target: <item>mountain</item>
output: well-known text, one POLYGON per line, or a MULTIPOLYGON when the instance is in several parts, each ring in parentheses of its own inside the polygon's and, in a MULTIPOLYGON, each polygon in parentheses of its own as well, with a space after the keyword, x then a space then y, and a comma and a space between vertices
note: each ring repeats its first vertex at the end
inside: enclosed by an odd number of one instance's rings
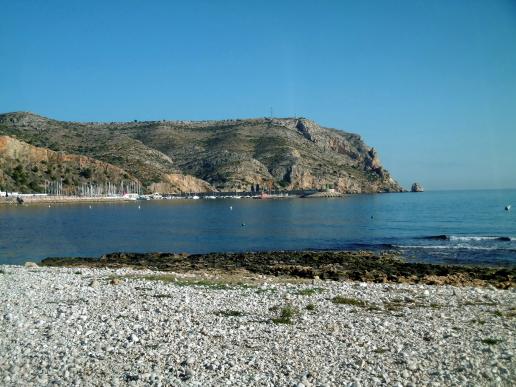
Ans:
POLYGON ((358 135, 320 126, 311 120, 300 118, 267 118, 212 121, 166 121, 87 123, 57 121, 30 113, 18 112, 0 114, 0 135, 10 136, 37 147, 84 156, 121 168, 127 175, 135 178, 151 191, 158 190, 162 192, 237 191, 249 190, 251 186, 256 186, 279 189, 318 189, 332 187, 341 192, 353 193, 372 192, 398 192, 403 190, 382 166, 376 151, 365 144, 358 135))

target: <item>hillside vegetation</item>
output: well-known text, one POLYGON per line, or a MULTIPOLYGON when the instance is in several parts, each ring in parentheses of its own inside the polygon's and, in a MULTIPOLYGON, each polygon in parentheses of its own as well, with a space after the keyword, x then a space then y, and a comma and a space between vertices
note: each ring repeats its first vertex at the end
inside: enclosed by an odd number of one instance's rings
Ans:
POLYGON ((51 182, 59 182, 62 187, 62 193, 67 194, 77 193, 78 188, 87 185, 100 186, 110 184, 116 187, 122 184, 127 185, 138 181, 122 169, 107 163, 84 156, 74 155, 63 152, 56 152, 45 148, 33 146, 8 136, 0 136, 0 190, 39 193, 49 189, 51 182))
MULTIPOLYGON (((302 118, 270 119, 266 118, 216 121, 159 121, 112 123, 84 123, 57 121, 30 113, 18 112, 0 115, 0 135, 9 136, 37 147, 90 158, 120 168, 121 173, 138 180, 149 190, 158 189, 163 192, 208 191, 214 190, 231 191, 245 191, 256 185, 276 189, 317 189, 332 187, 341 192, 355 193, 368 192, 397 192, 403 190, 382 166, 375 150, 366 145, 358 135, 319 126, 315 122, 302 118)), ((0 154, 4 161, 3 168, 12 168, 6 158, 0 154)), ((10 185, 17 185, 11 174, 10 185)), ((80 181, 72 177, 71 185, 80 181)), ((97 177, 96 166, 92 166, 97 177)))

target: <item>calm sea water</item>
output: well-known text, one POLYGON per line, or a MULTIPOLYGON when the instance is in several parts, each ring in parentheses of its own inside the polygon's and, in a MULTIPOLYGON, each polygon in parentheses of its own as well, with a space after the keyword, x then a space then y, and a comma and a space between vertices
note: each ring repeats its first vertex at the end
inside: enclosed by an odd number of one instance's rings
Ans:
POLYGON ((503 207, 511 203, 516 207, 516 190, 491 190, 487 191, 453 191, 393 194, 357 195, 333 199, 237 200, 170 200, 106 204, 79 204, 15 206, 0 206, 0 263, 21 263, 50 256, 96 256, 115 251, 132 251, 136 252, 165 251, 198 253, 217 251, 327 249, 398 249, 411 260, 444 263, 470 263, 494 265, 514 265, 516 261, 516 208, 506 212, 503 207))

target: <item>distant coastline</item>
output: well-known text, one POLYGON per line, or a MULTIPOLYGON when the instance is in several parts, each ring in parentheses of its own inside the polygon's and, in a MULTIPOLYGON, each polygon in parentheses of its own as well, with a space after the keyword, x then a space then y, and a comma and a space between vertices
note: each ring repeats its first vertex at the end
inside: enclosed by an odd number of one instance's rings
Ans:
MULTIPOLYGON (((35 196, 26 195, 22 196, 23 204, 43 204, 66 203, 84 203, 107 202, 129 202, 132 200, 121 197, 91 197, 69 196, 35 196)), ((16 197, 4 197, 0 198, 0 205, 18 205, 17 199, 17 195, 16 197)))
POLYGON ((297 191, 285 192, 279 191, 272 193, 262 193, 258 194, 251 192, 220 192, 181 194, 168 194, 135 195, 129 196, 125 195, 113 196, 85 196, 63 195, 29 194, 10 193, 10 196, 0 195, 0 204, 8 205, 50 203, 71 203, 96 202, 128 202, 152 200, 197 200, 201 199, 205 200, 226 199, 253 199, 270 200, 281 199, 304 198, 340 198, 350 194, 344 194, 331 190, 326 191, 297 191))

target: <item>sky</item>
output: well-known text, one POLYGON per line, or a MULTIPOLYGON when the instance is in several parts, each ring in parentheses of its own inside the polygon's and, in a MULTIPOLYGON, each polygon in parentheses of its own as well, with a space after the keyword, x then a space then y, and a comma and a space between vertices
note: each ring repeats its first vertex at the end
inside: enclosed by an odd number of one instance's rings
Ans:
POLYGON ((145 1, 141 0, 107 1, 21 1, 0 0, 0 112, 29 111, 60 120, 87 121, 105 121, 249 118, 273 115, 279 117, 300 116, 312 119, 322 125, 360 134, 367 143, 376 148, 385 167, 406 189, 416 180, 429 190, 453 189, 516 188, 516 0, 370 1, 280 1, 145 1))

